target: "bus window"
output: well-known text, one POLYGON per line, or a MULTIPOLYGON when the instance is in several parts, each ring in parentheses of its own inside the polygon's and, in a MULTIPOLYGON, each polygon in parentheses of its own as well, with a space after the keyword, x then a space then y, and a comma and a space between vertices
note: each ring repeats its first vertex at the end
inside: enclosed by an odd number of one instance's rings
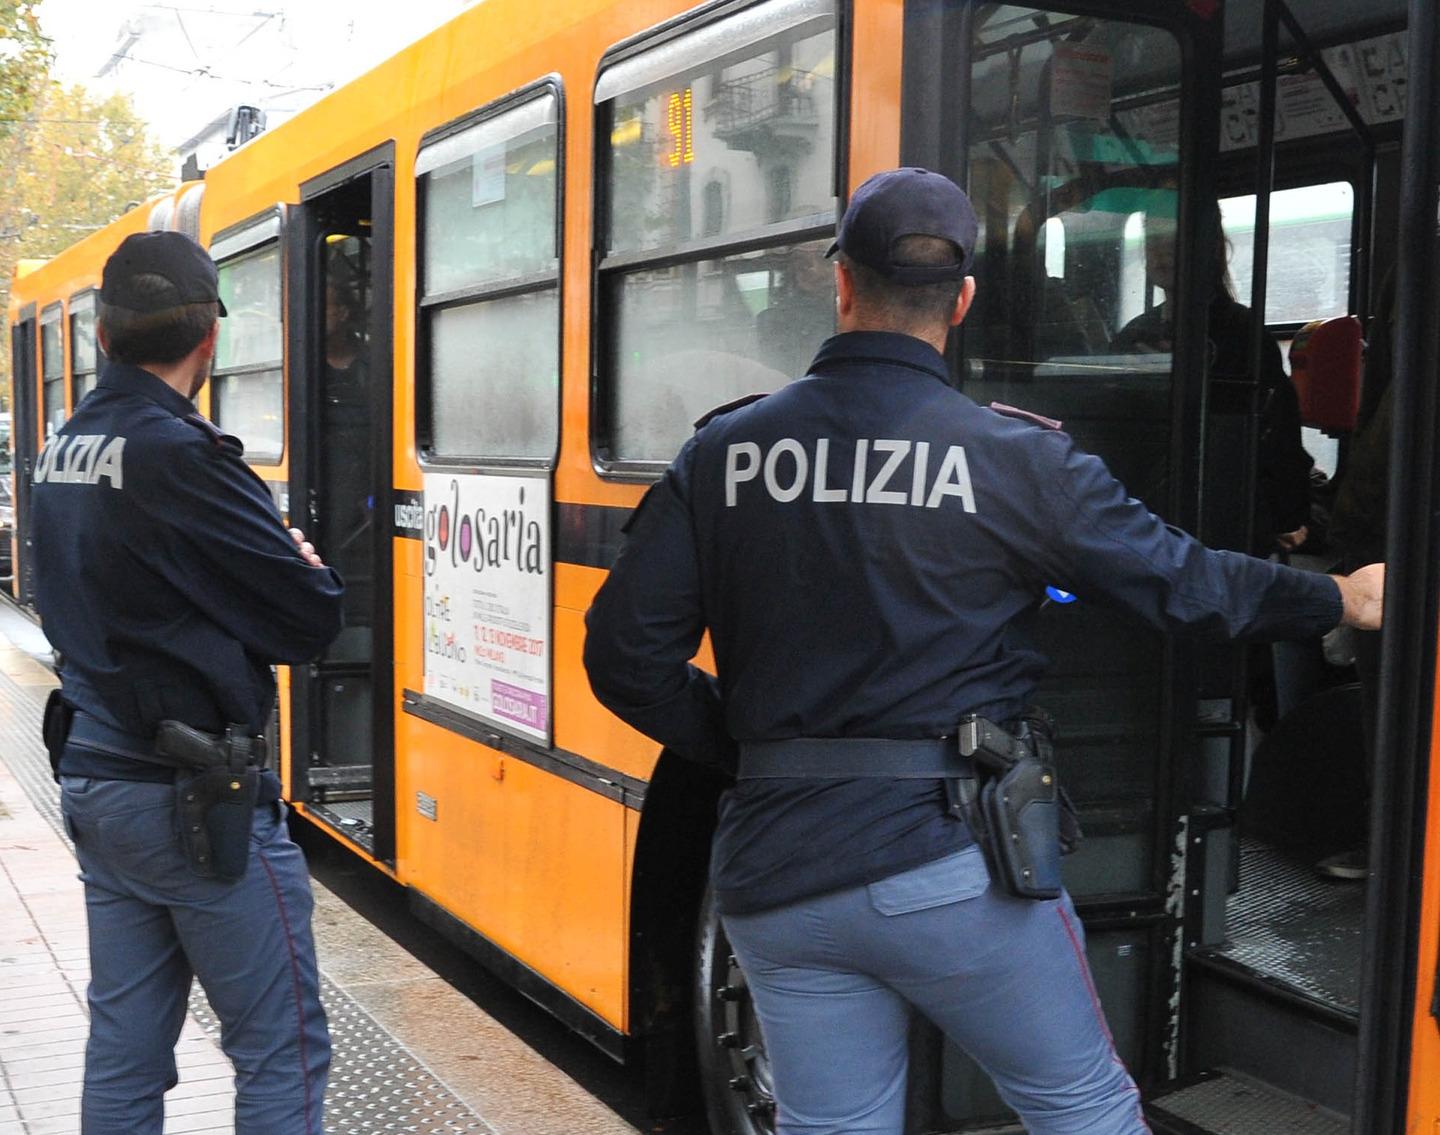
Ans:
MULTIPOLYGON (((1270 251, 1266 295, 1266 325, 1306 322, 1346 314, 1350 309, 1350 268, 1354 191, 1351 183, 1342 181, 1273 191, 1270 209, 1270 251)), ((1250 306, 1256 196, 1250 194, 1221 199, 1222 224, 1232 247, 1230 270, 1238 302, 1250 306)))
POLYGON ((420 234, 422 341, 427 353, 420 369, 420 447, 429 460, 473 459, 553 462, 558 447, 559 403, 558 94, 548 86, 539 94, 430 143, 421 150, 416 167, 421 208, 420 234))
MULTIPOLYGON (((1266 294, 1266 324, 1273 328, 1280 324, 1279 342, 1287 364, 1295 327, 1313 320, 1342 315, 1350 311, 1352 233, 1354 190, 1350 182, 1341 181, 1273 191, 1271 195, 1269 261, 1266 294)), ((1237 300, 1248 306, 1251 295, 1256 196, 1249 194, 1221 199, 1222 224, 1231 248, 1230 275, 1237 300)), ((1307 426, 1302 430, 1304 446, 1322 471, 1331 478, 1337 474, 1340 454, 1339 440, 1307 426)))
POLYGON ((833 234, 836 199, 836 37, 834 7, 828 0, 772 0, 641 52, 603 71, 596 90, 603 124, 599 154, 602 310, 608 310, 597 415, 597 451, 611 465, 658 467, 672 458, 701 413, 744 394, 773 390, 804 371, 821 341, 834 331, 834 285, 824 254, 833 234))
POLYGON ((41 336, 42 406, 44 434, 46 438, 52 436, 66 421, 64 382, 63 326, 61 305, 57 303, 46 309, 41 317, 41 336))
POLYGON ((218 266, 220 294, 229 314, 222 321, 214 368, 212 407, 215 422, 244 443, 247 460, 277 464, 283 452, 285 423, 284 408, 282 298, 282 260, 278 242, 221 261, 218 266))
POLYGON ((96 385, 100 356, 95 333, 95 292, 91 290, 72 297, 69 303, 69 314, 72 382, 72 405, 78 406, 80 402, 96 385))

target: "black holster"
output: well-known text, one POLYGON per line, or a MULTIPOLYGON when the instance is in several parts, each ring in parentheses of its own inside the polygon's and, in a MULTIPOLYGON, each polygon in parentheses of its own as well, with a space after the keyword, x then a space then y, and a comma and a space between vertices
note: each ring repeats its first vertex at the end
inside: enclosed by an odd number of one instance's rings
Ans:
POLYGON ((946 782, 954 810, 966 821, 984 854, 992 881, 1017 898, 1054 899, 1062 894, 1061 857, 1077 848, 1082 836, 1073 805, 1058 783, 1048 719, 1038 714, 1024 716, 1013 734, 982 717, 969 715, 960 722, 959 741, 961 755, 973 761, 973 775, 946 782))
POLYGON ((191 870, 200 877, 229 882, 241 880, 248 866, 252 825, 260 781, 259 765, 264 763, 264 739, 246 735, 239 726, 231 726, 223 736, 210 735, 178 722, 164 720, 156 733, 156 753, 177 765, 176 810, 181 849, 191 870))
POLYGON ((49 693, 42 717, 42 738, 48 754, 52 775, 58 784, 60 776, 59 767, 61 757, 72 727, 75 710, 64 698, 60 688, 55 688, 49 693))

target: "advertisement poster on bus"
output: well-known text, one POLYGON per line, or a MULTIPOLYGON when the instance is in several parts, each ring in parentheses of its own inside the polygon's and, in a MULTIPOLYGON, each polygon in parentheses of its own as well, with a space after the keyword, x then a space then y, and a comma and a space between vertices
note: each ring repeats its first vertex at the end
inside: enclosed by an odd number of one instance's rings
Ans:
POLYGON ((548 479, 477 474, 433 473, 424 477, 424 644, 425 696, 548 746, 551 732, 551 666, 550 507, 548 479))

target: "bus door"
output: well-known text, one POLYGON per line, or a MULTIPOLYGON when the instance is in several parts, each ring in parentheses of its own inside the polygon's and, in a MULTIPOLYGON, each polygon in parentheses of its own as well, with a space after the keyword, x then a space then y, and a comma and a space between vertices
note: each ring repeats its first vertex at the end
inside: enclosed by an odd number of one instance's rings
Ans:
POLYGON ((293 670, 291 794, 312 812, 381 861, 394 862, 393 598, 389 516, 392 416, 391 323, 393 156, 384 152, 367 155, 303 187, 301 206, 292 213, 290 302, 292 435, 291 512, 321 556, 345 578, 344 630, 316 662, 293 670))
POLYGON ((35 583, 32 563, 29 515, 29 491, 38 449, 37 423, 36 316, 34 305, 29 305, 12 328, 12 419, 10 431, 14 450, 14 526, 15 536, 12 564, 14 594, 21 604, 34 605, 35 583))
MULTIPOLYGON (((1217 133, 1218 93, 1193 60, 1219 57, 1219 29, 1182 5, 1131 6, 1067 1, 1062 12, 1036 5, 911 2, 907 7, 901 161, 942 170, 969 190, 980 220, 975 304, 951 350, 956 386, 978 403, 1002 402, 1060 421, 1081 447, 1100 456, 1133 494, 1171 522, 1196 531, 1199 514, 1202 434, 1197 420, 1203 376, 1204 275, 1183 202, 1202 196, 1204 139, 1217 133)), ((1147 1089, 1174 1078, 1180 1054, 1178 1008, 1183 987, 1178 940, 1192 931, 1185 862, 1193 854, 1228 852, 1228 831, 1211 838, 1201 827, 1221 824, 1223 814, 1186 827, 1193 757, 1209 741, 1227 747, 1236 729, 1227 707, 1213 706, 1221 721, 1201 721, 1197 659, 1187 644, 1104 612, 1087 597, 1051 588, 1021 631, 1051 662, 1037 701, 1056 718, 1063 782, 1078 806, 1087 838, 1065 865, 1066 883, 1086 926, 1088 955, 1119 1054, 1147 1089)), ((943 1045, 936 1065, 940 1120, 946 1130, 1006 1121, 1008 1113, 982 1073, 957 1050, 943 1045)))

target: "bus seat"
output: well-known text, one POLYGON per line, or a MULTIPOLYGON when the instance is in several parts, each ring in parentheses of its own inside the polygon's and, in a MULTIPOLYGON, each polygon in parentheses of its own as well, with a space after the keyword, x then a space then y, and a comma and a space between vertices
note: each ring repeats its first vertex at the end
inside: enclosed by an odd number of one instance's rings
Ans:
POLYGON ((1290 362, 1293 382, 1298 396, 1302 421, 1306 425, 1332 435, 1348 434, 1356 428, 1360 401, 1363 341, 1360 321, 1353 314, 1310 322, 1298 332, 1291 347, 1290 362))

